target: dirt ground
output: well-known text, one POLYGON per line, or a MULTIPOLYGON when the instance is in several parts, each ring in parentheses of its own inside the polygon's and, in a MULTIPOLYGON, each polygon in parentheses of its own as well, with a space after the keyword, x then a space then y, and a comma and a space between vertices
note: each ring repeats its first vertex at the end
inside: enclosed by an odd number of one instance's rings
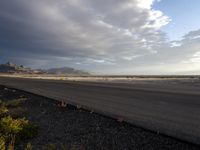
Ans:
POLYGON ((27 142, 29 142, 33 145, 33 149, 40 150, 44 145, 48 144, 52 144, 56 145, 58 150, 61 149, 60 145, 65 146, 67 150, 73 149, 74 150, 196 150, 200 149, 200 146, 195 145, 188 143, 166 136, 159 134, 122 122, 122 123, 114 119, 110 118, 85 110, 81 109, 77 109, 76 107, 69 105, 63 108, 58 106, 59 102, 54 100, 32 94, 17 90, 16 91, 11 89, 0 86, 0 99, 9 100, 16 99, 22 96, 26 97, 27 99, 22 107, 26 109, 27 113, 23 115, 32 123, 39 126, 39 135, 35 138, 31 140, 24 142, 16 146, 16 150, 23 150, 27 142))

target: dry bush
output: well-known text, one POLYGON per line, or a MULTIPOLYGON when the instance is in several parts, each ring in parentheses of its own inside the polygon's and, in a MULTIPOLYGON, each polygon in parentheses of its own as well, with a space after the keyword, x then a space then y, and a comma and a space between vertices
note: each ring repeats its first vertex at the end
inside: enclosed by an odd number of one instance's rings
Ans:
POLYGON ((19 118, 17 117, 21 117, 24 115, 25 109, 20 107, 19 106, 27 99, 15 99, 17 100, 13 100, 6 102, 2 102, 4 101, 0 100, 0 150, 14 150, 15 143, 24 140, 35 137, 38 133, 38 127, 29 123, 25 118, 19 118), (13 117, 14 112, 15 114, 15 118, 13 117), (10 107, 10 109, 6 108, 9 107, 10 107))

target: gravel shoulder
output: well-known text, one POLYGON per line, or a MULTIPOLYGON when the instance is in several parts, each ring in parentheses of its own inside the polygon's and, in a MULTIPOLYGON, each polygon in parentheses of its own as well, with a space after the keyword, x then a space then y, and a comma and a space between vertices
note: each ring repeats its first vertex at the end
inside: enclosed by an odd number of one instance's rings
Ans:
POLYGON ((14 90, 7 88, 3 86, 0 86, 0 99, 9 100, 16 99, 22 96, 26 97, 27 101, 23 104, 23 108, 27 110, 27 113, 23 115, 32 123, 39 126, 39 135, 35 138, 30 141, 25 141, 19 145, 16 146, 16 149, 22 150, 27 142, 29 142, 33 145, 34 149, 39 150, 46 144, 53 144, 58 146, 64 145, 67 149, 88 150, 156 150, 196 150, 200 149, 200 146, 188 143, 166 136, 143 129, 129 124, 124 122, 120 122, 114 119, 110 118, 85 110, 77 108, 68 104, 67 107, 58 107, 59 102, 54 100, 18 90, 14 90))

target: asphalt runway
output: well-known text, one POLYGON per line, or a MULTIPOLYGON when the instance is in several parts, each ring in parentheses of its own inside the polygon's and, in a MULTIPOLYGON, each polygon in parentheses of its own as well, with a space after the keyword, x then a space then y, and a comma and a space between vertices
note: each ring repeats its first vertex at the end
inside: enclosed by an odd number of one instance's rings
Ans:
POLYGON ((114 83, 105 83, 73 81, 47 80, 11 78, 0 77, 0 84, 10 87, 26 91, 43 96, 70 103, 70 104, 77 105, 95 112, 119 119, 120 118, 134 125, 138 126, 174 137, 197 144, 200 144, 200 92, 199 86, 195 86, 177 83, 175 84, 166 84, 163 82, 156 83, 146 82, 132 84, 114 83))

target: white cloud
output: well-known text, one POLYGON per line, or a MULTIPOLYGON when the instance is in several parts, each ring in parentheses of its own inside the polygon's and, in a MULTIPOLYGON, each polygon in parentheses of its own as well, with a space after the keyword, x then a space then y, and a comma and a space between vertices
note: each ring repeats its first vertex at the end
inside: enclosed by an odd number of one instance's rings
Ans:
POLYGON ((137 58, 142 57, 142 55, 135 55, 131 56, 123 56, 121 57, 125 60, 131 61, 137 58))
POLYGON ((139 7, 143 8, 150 9, 154 1, 155 0, 137 0, 138 4, 139 7))

